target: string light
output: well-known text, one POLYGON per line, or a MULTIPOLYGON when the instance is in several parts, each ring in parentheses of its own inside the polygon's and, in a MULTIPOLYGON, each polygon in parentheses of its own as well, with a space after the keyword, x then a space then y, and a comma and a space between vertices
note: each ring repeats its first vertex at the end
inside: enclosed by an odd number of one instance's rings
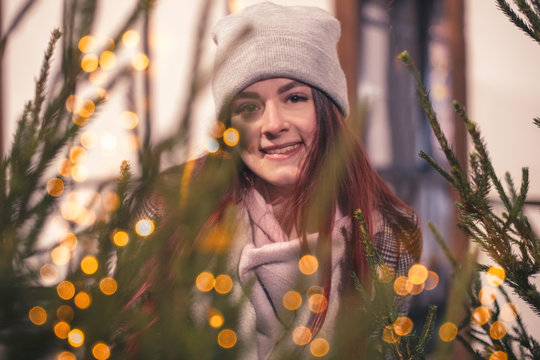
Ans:
POLYGON ((125 111, 121 113, 120 118, 121 125, 126 129, 133 129, 138 125, 139 119, 136 113, 129 111, 125 111))
POLYGON ((483 287, 479 292, 478 296, 479 298, 480 303, 483 305, 489 306, 493 304, 496 298, 496 295, 495 290, 491 287, 483 287))
POLYGON ((31 322, 36 325, 42 325, 46 322, 47 318, 47 314, 45 310, 45 309, 40 306, 36 306, 32 308, 29 311, 28 315, 31 322))
POLYGON ((81 291, 75 295, 74 302, 77 307, 81 309, 86 309, 90 306, 91 302, 91 298, 89 294, 87 292, 81 291))
POLYGON ((321 313, 325 311, 328 305, 328 302, 326 298, 323 294, 314 294, 308 298, 308 306, 310 310, 314 313, 321 313))
POLYGON ((79 347, 83 345, 84 341, 84 333, 79 329, 76 328, 69 331, 68 336, 68 341, 71 346, 75 347, 79 347))
POLYGON ((223 329, 218 335, 218 344, 222 347, 226 349, 232 348, 236 343, 237 339, 236 333, 233 330, 229 329, 223 329))
POLYGON ((316 357, 322 357, 326 355, 329 351, 330 347, 328 342, 325 338, 318 337, 313 340, 310 344, 310 350, 312 355, 316 357))
POLYGON ((507 328, 506 324, 502 321, 495 321, 490 327, 489 333, 491 337, 495 340, 499 340, 505 336, 507 332, 507 328))
POLYGON ((413 323, 411 319, 405 316, 401 316, 396 319, 394 323, 393 328, 396 334, 400 336, 404 336, 408 334, 412 331, 413 327, 413 323))
POLYGON ((223 140, 225 144, 231 147, 236 146, 238 143, 240 138, 239 133, 235 128, 229 128, 223 132, 223 140))
POLYGON ((196 286, 199 291, 204 292, 208 292, 212 290, 214 286, 215 282, 214 276, 212 273, 208 272, 204 271, 206 272, 202 272, 197 276, 196 281, 196 286))
POLYGON ((101 290, 103 294, 107 295, 111 295, 115 293, 117 290, 117 283, 115 279, 110 277, 106 277, 101 280, 99 285, 101 290))
POLYGON ((75 286, 69 281, 63 281, 57 285, 57 292, 60 298, 67 300, 71 299, 75 294, 75 286))
POLYGON ((472 321, 478 325, 483 325, 487 323, 490 319, 492 315, 492 313, 490 309, 484 306, 480 306, 476 308, 472 311, 471 317, 472 321))
POLYGON ((505 271, 503 268, 496 266, 492 266, 488 269, 487 274, 487 281, 490 285, 495 287, 499 286, 504 282, 505 278, 505 271))
POLYGON ((94 147, 97 142, 97 137, 95 133, 91 131, 86 131, 81 134, 81 136, 80 141, 83 147, 87 148, 85 149, 90 149, 94 147))
POLYGON ((233 281, 231 277, 225 274, 220 274, 222 275, 218 275, 215 279, 214 287, 217 293, 224 294, 228 293, 232 288, 233 286, 233 281))
POLYGON ((56 247, 51 251, 51 259, 54 264, 59 265, 64 265, 66 264, 70 261, 71 257, 70 249, 66 246, 64 245, 60 245, 56 247))
POLYGON ((85 274, 90 275, 94 274, 98 269, 98 262, 95 256, 90 255, 86 255, 81 261, 80 265, 81 269, 85 274))
POLYGON ((408 277, 410 282, 415 285, 419 285, 425 282, 428 276, 428 272, 427 268, 423 265, 419 264, 415 264, 409 269, 408 273, 408 277))
POLYGON ((92 349, 92 353, 97 360, 105 360, 109 358, 111 353, 110 350, 109 346, 102 342, 99 342, 94 345, 92 349))
POLYGON ((67 351, 62 351, 64 352, 59 353, 56 359, 57 360, 76 360, 76 359, 75 355, 71 352, 67 351))
POLYGON ((77 246, 78 240, 75 234, 74 234, 70 232, 66 233, 61 242, 61 246, 62 245, 66 247, 71 251, 73 251, 75 250, 77 246))
POLYGON ((77 164, 71 167, 71 176, 75 182, 83 182, 87 180, 88 178, 88 171, 87 167, 81 164, 77 164))
POLYGON ((439 332, 439 337, 440 337, 442 341, 447 342, 453 341, 457 335, 458 331, 457 327, 454 323, 450 322, 446 322, 440 327, 439 332))
POLYGON ((143 53, 137 53, 133 58, 131 63, 132 63, 133 68, 139 71, 141 71, 147 68, 149 64, 149 60, 147 55, 143 53))
POLYGON ((94 71, 98 68, 99 60, 96 54, 90 53, 85 55, 84 55, 81 61, 81 67, 83 71, 89 73, 94 71))
POLYGON ((58 272, 55 266, 51 264, 44 264, 40 269, 40 276, 43 281, 49 284, 50 284, 54 283, 57 278, 58 274, 58 272))
POLYGON ((294 343, 299 346, 303 346, 309 343, 311 339, 312 335, 310 329, 304 326, 299 326, 294 329, 292 333, 292 338, 294 343))
POLYGON ((393 325, 388 325, 383 329, 383 333, 382 336, 384 341, 391 344, 398 342, 400 338, 400 336, 395 333, 393 325))
POLYGON ((493 352, 489 358, 489 360, 508 360, 508 354, 503 351, 495 351, 494 354, 493 352))
POLYGON ((146 237, 152 234, 154 230, 154 224, 152 220, 148 219, 142 219, 137 222, 135 226, 135 230, 138 235, 142 237, 146 237))
POLYGON ((301 294, 296 291, 294 291, 290 290, 292 291, 287 291, 283 296, 283 300, 282 298, 283 305, 286 309, 291 311, 296 310, 300 307, 302 303, 302 299, 301 294))
POLYGON ((61 179, 57 178, 51 178, 47 183, 46 187, 48 194, 54 197, 58 197, 63 193, 64 189, 64 183, 61 179))
POLYGON ((299 261, 299 269, 302 273, 306 275, 310 275, 316 272, 318 268, 318 261, 316 257, 312 255, 308 254, 303 256, 302 257, 299 261))
POLYGON ((85 160, 86 158, 87 152, 86 154, 86 149, 80 146, 74 145, 76 146, 71 147, 69 153, 69 158, 72 163, 75 164, 79 163, 85 160))
POLYGON ((428 276, 425 283, 425 289, 428 290, 432 290, 437 286, 439 281, 439 277, 437 273, 433 271, 428 271, 428 276))
POLYGON ((71 176, 71 169, 72 165, 70 161, 67 159, 61 159, 57 164, 57 170, 60 175, 64 177, 68 177, 71 176))
POLYGON ((58 308, 56 312, 57 316, 58 319, 62 321, 69 322, 73 320, 74 316, 74 312, 71 306, 67 305, 63 305, 58 308))
POLYGON ((219 328, 223 325, 224 321, 224 319, 223 315, 218 309, 212 308, 208 311, 208 313, 207 317, 209 325, 214 328, 219 328))
POLYGON ((127 245, 129 241, 129 236, 126 232, 121 230, 116 230, 118 231, 114 231, 113 234, 112 238, 115 245, 119 247, 122 247, 127 245))
POLYGON ((53 329, 56 336, 61 339, 66 339, 68 336, 69 332, 71 329, 70 325, 66 322, 64 321, 60 321, 55 324, 54 329, 53 329))
POLYGON ((78 47, 81 52, 84 53, 88 52, 93 51, 96 45, 96 41, 94 37, 90 35, 86 35, 81 38, 78 43, 78 47))
POLYGON ((107 51, 103 51, 101 55, 100 54, 99 63, 100 67, 104 70, 110 70, 115 67, 116 61, 116 56, 113 51, 105 50, 107 51))
POLYGON ((518 306, 514 303, 509 302, 509 303, 504 304, 501 309, 500 315, 503 320, 507 322, 510 322, 516 319, 519 313, 518 306))
POLYGON ((205 143, 205 147, 208 152, 211 153, 215 153, 218 151, 220 147, 218 141, 212 138, 209 138, 205 143))
POLYGON ((140 36, 137 31, 133 30, 127 30, 122 36, 122 42, 125 46, 129 47, 133 47, 137 46, 140 40, 140 36))
POLYGON ((103 194, 103 206, 105 210, 110 211, 115 211, 119 206, 120 202, 120 198, 118 194, 114 192, 108 191, 103 194))
POLYGON ((404 296, 408 294, 409 294, 408 285, 410 283, 408 278, 404 276, 399 276, 394 282, 393 287, 396 294, 400 296, 404 296))

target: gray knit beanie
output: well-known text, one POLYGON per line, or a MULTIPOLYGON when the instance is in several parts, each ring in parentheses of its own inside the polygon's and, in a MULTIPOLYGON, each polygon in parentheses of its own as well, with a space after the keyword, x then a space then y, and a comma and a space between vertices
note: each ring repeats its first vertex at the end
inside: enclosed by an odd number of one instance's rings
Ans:
POLYGON ((337 55, 337 42, 340 36, 340 24, 334 17, 321 8, 298 6, 281 6, 267 1, 248 7, 242 12, 229 15, 220 20, 214 28, 213 37, 217 47, 213 84, 213 94, 218 115, 222 115, 223 110, 237 93, 257 81, 270 78, 281 77, 289 78, 303 82, 322 91, 333 100, 345 117, 349 114, 346 80, 337 55))

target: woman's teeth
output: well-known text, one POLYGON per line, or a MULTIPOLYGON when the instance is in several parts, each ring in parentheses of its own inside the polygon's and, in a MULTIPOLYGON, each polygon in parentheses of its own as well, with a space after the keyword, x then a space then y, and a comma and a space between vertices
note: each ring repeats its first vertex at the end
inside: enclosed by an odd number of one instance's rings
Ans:
POLYGON ((267 154, 282 154, 294 150, 300 146, 300 144, 294 144, 296 145, 285 146, 287 147, 275 149, 269 150, 266 151, 267 154))

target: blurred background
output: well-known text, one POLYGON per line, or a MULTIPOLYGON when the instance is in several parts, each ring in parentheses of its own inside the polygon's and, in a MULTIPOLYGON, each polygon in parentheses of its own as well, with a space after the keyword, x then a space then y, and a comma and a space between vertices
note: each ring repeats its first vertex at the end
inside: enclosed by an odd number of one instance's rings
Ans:
MULTIPOLYGON (((442 127, 460 159, 465 165, 468 143, 463 126, 453 113, 452 102, 454 98, 467 108, 469 117, 478 123, 499 176, 508 170, 518 184, 523 166, 530 168, 530 188, 527 207, 529 218, 537 232, 540 228, 540 162, 538 155, 540 132, 532 123, 532 119, 540 115, 540 65, 540 47, 514 26, 497 7, 495 0, 457 0, 282 0, 275 3, 319 6, 336 15, 342 24, 342 38, 339 48, 342 63, 348 79, 351 104, 358 104, 350 119, 360 122, 369 156, 383 178, 393 187, 397 194, 415 209, 423 220, 425 241, 422 263, 439 273, 441 284, 436 290, 416 299, 419 308, 435 302, 443 307, 446 299, 444 284, 449 265, 425 224, 428 220, 434 223, 458 259, 463 259, 468 242, 456 227, 455 198, 447 183, 418 156, 420 149, 445 163, 423 113, 417 104, 413 79, 396 58, 403 50, 407 50, 421 71, 442 127)), ((116 31, 123 16, 137 3, 133 0, 101 1, 93 33, 79 43, 80 50, 88 55, 86 66, 93 85, 83 91, 93 92, 101 88, 115 67, 130 62, 137 72, 149 69, 152 81, 151 98, 152 139, 159 139, 171 131, 185 105, 197 36, 202 1, 158 0, 150 22, 149 49, 143 49, 139 27, 126 32, 121 44, 111 43, 110 34, 116 31), (110 48, 122 46, 122 51, 106 54, 92 52, 108 43, 110 48)), ((1 77, 2 89, 0 143, 3 154, 9 149, 15 127, 26 101, 32 98, 44 51, 51 31, 62 24, 62 0, 34 1, 28 13, 10 39, 3 60, 1 77)), ((143 126, 133 110, 142 106, 111 96, 100 112, 86 127, 80 138, 79 155, 74 156, 71 177, 83 187, 117 176, 122 160, 134 160, 140 140, 132 129, 143 126)), ((209 127, 214 119, 214 107, 208 86, 204 86, 196 101, 196 124, 191 133, 193 147, 189 152, 167 159, 165 163, 173 164, 212 150, 209 127)), ((239 11, 258 0, 214 0, 208 23, 213 24, 226 13, 239 11)), ((201 38, 203 53, 197 60, 204 69, 211 71, 213 48, 210 31, 206 31, 201 38)), ((11 0, 1 2, 1 24, 3 29, 27 1, 11 0)), ((540 333, 540 324, 529 324, 531 333, 540 333)), ((523 305, 520 310, 526 320, 528 309, 523 305)))

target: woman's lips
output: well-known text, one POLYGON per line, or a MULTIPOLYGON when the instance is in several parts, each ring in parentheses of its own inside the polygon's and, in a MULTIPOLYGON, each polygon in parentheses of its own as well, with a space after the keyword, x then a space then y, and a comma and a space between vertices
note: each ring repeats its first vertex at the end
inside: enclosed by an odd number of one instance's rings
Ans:
POLYGON ((290 144, 279 145, 267 147, 260 150, 265 154, 265 157, 273 159, 284 159, 292 156, 296 154, 300 150, 302 143, 296 143, 290 144))

